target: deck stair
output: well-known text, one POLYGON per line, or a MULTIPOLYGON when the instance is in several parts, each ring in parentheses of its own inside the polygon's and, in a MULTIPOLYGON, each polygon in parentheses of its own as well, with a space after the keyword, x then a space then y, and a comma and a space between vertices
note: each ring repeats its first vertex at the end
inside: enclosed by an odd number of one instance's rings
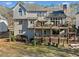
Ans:
POLYGON ((79 44, 70 44, 70 48, 72 49, 76 49, 79 48, 79 44))

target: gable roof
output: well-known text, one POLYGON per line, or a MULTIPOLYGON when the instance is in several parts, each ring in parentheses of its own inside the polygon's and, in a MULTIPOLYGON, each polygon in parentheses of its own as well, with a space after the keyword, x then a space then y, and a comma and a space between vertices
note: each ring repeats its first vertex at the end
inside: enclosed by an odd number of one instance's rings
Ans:
POLYGON ((22 7, 26 9, 28 11, 52 11, 59 10, 63 10, 63 8, 58 6, 59 7, 47 7, 41 6, 37 4, 24 3, 19 2, 15 5, 19 5, 18 4, 22 7))
POLYGON ((44 7, 41 6, 36 4, 24 3, 19 3, 20 6, 23 7, 28 11, 46 11, 44 7))

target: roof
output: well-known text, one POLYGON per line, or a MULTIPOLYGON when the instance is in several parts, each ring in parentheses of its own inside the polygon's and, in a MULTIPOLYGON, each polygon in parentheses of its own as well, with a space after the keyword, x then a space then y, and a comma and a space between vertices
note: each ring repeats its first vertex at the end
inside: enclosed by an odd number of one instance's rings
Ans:
POLYGON ((66 16, 63 10, 57 10, 59 11, 54 11, 47 16, 48 17, 66 17, 66 16))
POLYGON ((46 11, 46 9, 43 9, 45 8, 41 6, 36 4, 25 3, 20 5, 22 6, 28 11, 46 11))
POLYGON ((28 11, 52 11, 59 10, 63 10, 63 8, 61 7, 45 7, 37 4, 25 3, 18 2, 16 5, 18 4, 22 7, 23 7, 28 11))
POLYGON ((57 10, 59 11, 54 11, 50 14, 58 14, 56 15, 60 14, 64 14, 64 11, 62 10, 57 10))

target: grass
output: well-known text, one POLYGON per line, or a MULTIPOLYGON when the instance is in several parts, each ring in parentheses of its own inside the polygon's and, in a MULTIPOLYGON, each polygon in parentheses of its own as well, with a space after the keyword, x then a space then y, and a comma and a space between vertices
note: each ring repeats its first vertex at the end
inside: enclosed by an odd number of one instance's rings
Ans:
POLYGON ((46 57, 44 56, 49 57, 70 57, 75 56, 73 57, 78 56, 79 56, 79 49, 71 49, 59 48, 51 46, 37 46, 25 45, 24 43, 16 42, 4 42, 2 43, 1 41, 0 46, 0 56, 3 57, 25 57, 29 56, 34 57, 46 57))

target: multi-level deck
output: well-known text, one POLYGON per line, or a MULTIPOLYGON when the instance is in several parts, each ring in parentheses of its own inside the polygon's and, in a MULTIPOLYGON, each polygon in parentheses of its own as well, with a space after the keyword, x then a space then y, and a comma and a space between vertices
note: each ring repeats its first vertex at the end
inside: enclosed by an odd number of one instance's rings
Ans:
POLYGON ((49 43, 49 42, 53 44, 53 43, 56 43, 56 44, 62 44, 63 46, 64 44, 71 44, 72 43, 72 41, 75 41, 75 39, 76 37, 75 37, 75 31, 72 31, 72 27, 70 31, 70 25, 69 24, 58 24, 57 22, 56 24, 52 24, 51 20, 48 24, 46 24, 48 21, 38 21, 37 24, 34 25, 34 33, 35 33, 34 38, 39 40, 43 40, 44 43, 49 43), (71 39, 71 37, 74 39, 71 39), (56 31, 56 32, 53 31, 56 31), (58 32, 56 33, 56 32, 58 32))

